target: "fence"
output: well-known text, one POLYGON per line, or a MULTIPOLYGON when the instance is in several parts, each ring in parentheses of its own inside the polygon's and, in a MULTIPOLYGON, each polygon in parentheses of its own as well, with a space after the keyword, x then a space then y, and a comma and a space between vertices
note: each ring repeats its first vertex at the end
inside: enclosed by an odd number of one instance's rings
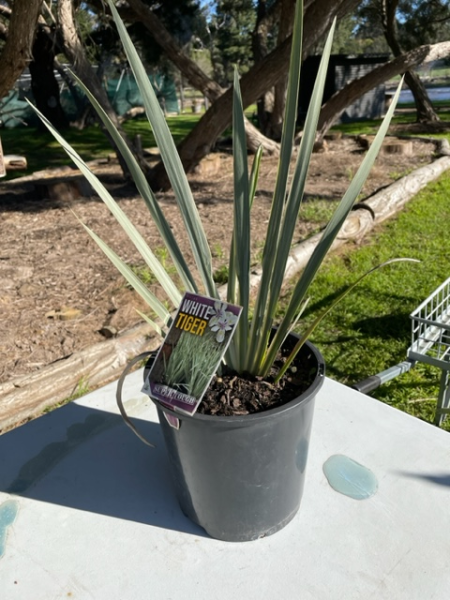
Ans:
MULTIPOLYGON (((0 127, 11 128, 32 125, 37 125, 37 118, 26 102, 26 97, 33 103, 33 96, 31 88, 31 76, 26 71, 16 83, 15 87, 8 95, 0 100, 0 127)), ((113 74, 104 80, 105 89, 114 108, 119 116, 126 114, 131 108, 142 105, 142 98, 132 75, 129 70, 124 69, 119 72, 113 74)), ((155 74, 151 73, 149 78, 157 95, 163 110, 168 113, 179 113, 179 107, 175 84, 172 78, 163 74, 155 74)), ((61 76, 54 72, 60 86, 60 99, 64 112, 70 121, 75 121, 81 117, 72 94, 61 76)), ((76 85, 76 93, 83 97, 83 92, 76 85)))

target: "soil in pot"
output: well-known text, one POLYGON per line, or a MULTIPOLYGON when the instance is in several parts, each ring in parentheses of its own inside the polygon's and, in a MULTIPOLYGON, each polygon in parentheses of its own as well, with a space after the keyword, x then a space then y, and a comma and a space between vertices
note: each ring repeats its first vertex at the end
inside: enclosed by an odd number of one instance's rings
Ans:
POLYGON ((199 414, 222 416, 247 415, 279 407, 299 396, 309 388, 317 373, 317 363, 312 353, 302 353, 302 359, 296 361, 279 383, 274 384, 274 378, 283 365, 294 345, 289 339, 284 346, 268 377, 240 376, 235 373, 225 372, 219 376, 214 376, 209 387, 206 391, 198 410, 199 414))

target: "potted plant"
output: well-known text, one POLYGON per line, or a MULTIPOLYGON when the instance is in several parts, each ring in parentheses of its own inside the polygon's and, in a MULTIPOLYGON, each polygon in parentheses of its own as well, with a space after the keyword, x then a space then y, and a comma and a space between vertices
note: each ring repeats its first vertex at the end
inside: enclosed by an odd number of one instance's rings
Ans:
MULTIPOLYGON (((295 225, 301 206, 311 153, 314 145, 334 27, 328 36, 305 124, 290 187, 288 183, 297 114, 297 102, 300 76, 303 2, 297 2, 293 34, 286 107, 278 170, 262 263, 262 275, 254 304, 250 296, 250 229, 251 207, 256 192, 261 152, 256 153, 249 173, 243 110, 237 72, 234 81, 233 125, 234 195, 234 228, 230 249, 229 276, 226 302, 222 304, 213 277, 209 247, 187 179, 157 99, 143 66, 112 1, 107 0, 143 98, 144 106, 182 215, 198 273, 190 271, 158 202, 133 155, 91 93, 85 91, 121 152, 177 269, 180 285, 176 285, 133 225, 94 174, 45 118, 41 117, 127 233, 158 280, 170 306, 166 306, 144 285, 130 268, 91 230, 83 226, 134 288, 144 299, 157 318, 149 320, 161 336, 165 336, 184 292, 198 294, 199 290, 217 304, 216 311, 225 310, 229 304, 242 306, 242 313, 225 355, 224 368, 210 386, 210 393, 238 400, 226 403, 229 407, 238 406, 237 414, 183 414, 155 400, 171 463, 181 509, 213 537, 233 541, 252 540, 275 532, 287 524, 297 512, 302 494, 315 397, 324 380, 325 366, 320 352, 307 340, 315 327, 331 308, 359 282, 353 282, 314 323, 299 335, 292 333, 308 301, 308 289, 359 193, 375 159, 389 125, 400 89, 358 171, 328 224, 306 267, 295 284, 283 318, 276 325, 274 320, 295 225), (251 401, 243 411, 240 396, 248 393, 251 401)), ((119 398, 123 379, 118 386, 119 398)))

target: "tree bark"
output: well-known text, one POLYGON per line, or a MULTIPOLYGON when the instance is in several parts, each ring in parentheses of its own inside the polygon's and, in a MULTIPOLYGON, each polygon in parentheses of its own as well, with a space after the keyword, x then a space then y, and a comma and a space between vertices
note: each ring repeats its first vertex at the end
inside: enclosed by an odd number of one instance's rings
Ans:
MULTIPOLYGON (((194 88, 200 91, 213 104, 225 91, 221 86, 207 76, 201 68, 184 53, 161 22, 152 11, 139 0, 129 0, 128 3, 134 14, 134 18, 138 18, 152 34, 155 40, 163 49, 167 56, 181 72, 194 88)), ((261 144, 268 154, 278 153, 279 149, 278 144, 267 138, 245 118, 245 127, 247 135, 248 150, 255 152, 261 144)))
MULTIPOLYGON (((252 50, 254 63, 257 63, 267 56, 268 52, 267 43, 270 28, 272 29, 280 2, 276 2, 275 5, 271 5, 271 9, 267 7, 267 0, 258 0, 256 22, 254 30, 252 33, 252 50)), ((270 113, 273 109, 273 90, 268 90, 262 97, 257 100, 257 111, 258 127, 266 135, 269 124, 270 113)))
POLYGON ((340 115, 346 107, 370 90, 393 77, 419 65, 445 58, 450 55, 450 42, 443 42, 433 45, 424 45, 393 59, 389 62, 379 66, 366 75, 361 78, 354 80, 332 96, 323 106, 321 112, 318 125, 318 138, 321 139, 332 125, 336 122, 340 115))
POLYGON ((128 0, 128 4, 132 10, 127 12, 120 11, 121 16, 127 20, 139 21, 148 29, 156 41, 163 49, 167 56, 177 67, 195 88, 199 90, 213 103, 223 92, 221 86, 209 78, 200 67, 185 54, 180 46, 176 43, 171 35, 155 14, 140 0, 128 0))
MULTIPOLYGON (((287 72, 282 76, 274 87, 274 100, 273 109, 269 117, 268 129, 265 133, 271 138, 277 140, 281 139, 283 120, 286 102, 287 78, 287 72)), ((292 32, 293 23, 295 11, 295 0, 282 0, 280 9, 280 13, 278 37, 278 44, 282 43, 292 32)))
POLYGON ((74 71, 81 81, 86 85, 102 106, 104 110, 116 127, 120 126, 119 120, 116 113, 111 105, 105 90, 101 83, 98 79, 92 66, 87 58, 77 32, 73 16, 72 0, 58 0, 58 25, 59 31, 62 41, 62 49, 66 57, 72 65, 74 71))
MULTIPOLYGON (((32 53, 33 59, 29 65, 29 69, 31 76, 31 88, 36 105, 40 112, 58 129, 62 129, 68 126, 68 122, 60 101, 60 93, 59 86, 54 73, 55 45, 54 33, 48 25, 39 24, 32 48, 32 53)), ((45 128, 42 122, 40 127, 45 128)))
POLYGON ((11 14, 8 32, 7 39, 0 58, 0 99, 8 93, 31 59, 31 50, 35 34, 38 17, 43 1, 44 0, 15 0, 11 14))
MULTIPOLYGON (((409 69, 405 73, 405 82, 413 94, 417 112, 417 121, 421 122, 440 121, 439 117, 434 109, 427 92, 417 73, 409 69)), ((403 52, 398 40, 397 29, 396 12, 399 0, 382 0, 381 4, 382 22, 385 38, 395 57, 402 56, 403 52)))
POLYGON ((436 112, 430 99, 425 87, 416 71, 411 70, 405 71, 405 82, 411 91, 413 95, 417 113, 417 122, 423 123, 440 121, 440 117, 436 112))
MULTIPOLYGON (((219 136, 231 122, 232 98, 232 90, 228 89, 216 100, 185 139, 181 143, 178 147, 179 154, 186 171, 190 170, 209 152, 219 136)), ((242 106, 246 107, 253 103, 278 82, 288 68, 291 45, 291 35, 282 44, 278 46, 262 60, 253 66, 241 79, 242 106)), ((341 16, 358 4, 358 0, 313 0, 305 12, 303 48, 304 57, 316 40, 324 34, 337 14, 341 16)), ((153 169, 151 175, 151 182, 155 189, 166 189, 170 186, 163 166, 160 162, 153 169)), ((134 3, 139 0, 130 0, 134 3)))

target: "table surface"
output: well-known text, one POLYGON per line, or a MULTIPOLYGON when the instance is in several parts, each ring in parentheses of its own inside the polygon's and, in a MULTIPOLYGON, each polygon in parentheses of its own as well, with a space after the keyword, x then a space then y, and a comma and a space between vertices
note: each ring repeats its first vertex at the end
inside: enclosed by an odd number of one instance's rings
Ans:
POLYGON ((288 526, 274 535, 251 543, 227 543, 212 539, 182 515, 174 497, 162 438, 152 403, 140 393, 141 371, 129 376, 124 388, 127 409, 143 433, 158 446, 154 450, 143 445, 124 424, 115 406, 115 382, 0 437, 0 597, 4 600, 94 599, 99 600, 222 600, 236 596, 248 600, 335 600, 370 599, 445 600, 450 594, 450 434, 327 379, 317 398, 304 495, 299 513, 288 526), (378 477, 378 491, 368 500, 356 500, 332 490, 321 470, 326 459, 340 453, 369 468, 378 477))

